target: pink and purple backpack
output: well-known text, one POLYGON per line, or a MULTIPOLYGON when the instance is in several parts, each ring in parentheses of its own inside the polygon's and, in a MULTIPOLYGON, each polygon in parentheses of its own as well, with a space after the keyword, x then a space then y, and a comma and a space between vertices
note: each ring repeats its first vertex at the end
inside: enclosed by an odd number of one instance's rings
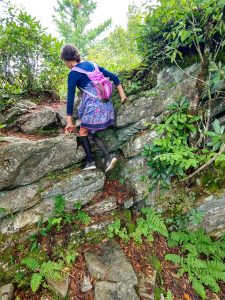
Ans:
MULTIPOLYGON (((80 68, 75 66, 72 70, 74 70, 81 73, 86 74, 88 77, 92 82, 97 91, 98 99, 102 101, 105 101, 109 100, 112 94, 113 90, 113 85, 109 79, 103 75, 102 71, 101 73, 98 67, 95 63, 93 63, 94 67, 94 70, 91 72, 86 71, 80 68)), ((85 92, 89 94, 94 97, 96 97, 96 95, 93 95, 87 91, 81 89, 85 92)))

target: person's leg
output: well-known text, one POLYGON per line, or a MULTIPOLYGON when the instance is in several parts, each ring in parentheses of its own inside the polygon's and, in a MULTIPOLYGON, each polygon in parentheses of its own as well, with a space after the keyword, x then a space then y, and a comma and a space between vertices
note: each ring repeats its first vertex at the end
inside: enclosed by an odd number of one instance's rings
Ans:
POLYGON ((96 168, 91 149, 88 136, 89 132, 89 130, 81 127, 79 133, 80 137, 79 138, 82 145, 84 149, 86 156, 87 164, 84 169, 85 170, 91 169, 95 169, 96 168))
POLYGON ((91 133, 91 137, 97 146, 103 153, 105 158, 106 168, 106 172, 112 169, 117 161, 117 158, 109 153, 109 151, 103 140, 98 136, 97 136, 96 133, 92 134, 91 133))
POLYGON ((95 133, 90 135, 92 136, 91 137, 94 142, 97 146, 103 153, 106 161, 110 159, 110 154, 108 150, 106 145, 102 139, 103 138, 101 138, 95 133))

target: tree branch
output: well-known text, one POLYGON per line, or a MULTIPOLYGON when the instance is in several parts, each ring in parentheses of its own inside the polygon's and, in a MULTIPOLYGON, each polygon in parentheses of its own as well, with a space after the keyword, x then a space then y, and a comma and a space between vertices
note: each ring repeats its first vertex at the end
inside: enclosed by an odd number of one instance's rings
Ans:
POLYGON ((207 162, 204 164, 198 169, 187 177, 181 180, 182 182, 185 181, 189 180, 190 179, 194 176, 196 175, 207 167, 213 162, 215 161, 215 159, 225 151, 225 145, 224 143, 221 147, 219 152, 212 158, 207 162))

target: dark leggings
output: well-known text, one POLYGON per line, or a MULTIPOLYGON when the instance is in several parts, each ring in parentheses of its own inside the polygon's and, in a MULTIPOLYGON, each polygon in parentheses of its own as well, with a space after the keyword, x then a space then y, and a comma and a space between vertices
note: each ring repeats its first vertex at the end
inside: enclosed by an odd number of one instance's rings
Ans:
MULTIPOLYGON (((110 159, 110 154, 105 143, 104 142, 100 137, 96 135, 96 132, 95 134, 91 134, 90 137, 94 142, 99 149, 101 150, 104 155, 105 159, 108 160, 110 159)), ((79 138, 82 145, 84 149, 86 156, 87 161, 90 163, 93 161, 93 157, 89 140, 89 137, 87 136, 80 136, 79 138)))

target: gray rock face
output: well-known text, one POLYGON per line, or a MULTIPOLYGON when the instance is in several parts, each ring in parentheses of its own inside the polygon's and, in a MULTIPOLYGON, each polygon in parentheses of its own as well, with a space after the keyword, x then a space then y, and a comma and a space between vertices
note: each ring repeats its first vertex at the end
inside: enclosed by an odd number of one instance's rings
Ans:
POLYGON ((46 108, 42 111, 38 111, 34 113, 30 113, 23 116, 18 119, 16 123, 20 128, 22 132, 27 133, 32 133, 36 132, 39 129, 41 129, 52 126, 57 123, 57 119, 56 114, 54 110, 49 108, 46 108))
POLYGON ((185 82, 189 79, 193 81, 196 79, 192 78, 191 78, 187 75, 192 75, 192 76, 196 75, 199 69, 199 66, 196 64, 194 64, 183 70, 185 71, 183 71, 175 66, 169 67, 164 68, 162 71, 157 74, 157 84, 156 88, 166 88, 175 86, 181 82, 183 81, 185 82))
POLYGON ((213 102, 212 100, 212 110, 211 115, 212 117, 216 117, 217 115, 221 115, 222 113, 225 114, 225 101, 224 96, 223 98, 217 99, 216 98, 213 102))
POLYGON ((118 111, 116 125, 119 128, 124 127, 137 122, 144 118, 152 118, 156 117, 165 110, 166 106, 171 103, 177 100, 184 95, 188 98, 191 98, 193 93, 196 82, 193 78, 190 78, 187 74, 194 75, 198 70, 198 65, 193 65, 190 67, 185 69, 184 72, 176 68, 166 68, 161 71, 158 76, 157 80, 157 84, 156 88, 146 92, 142 93, 144 95, 134 97, 132 102, 129 102, 125 105, 118 111))
POLYGON ((47 282, 50 288, 54 290, 57 294, 64 298, 66 297, 68 291, 69 283, 69 275, 65 275, 63 279, 59 281, 55 281, 51 279, 47 279, 47 282))
POLYGON ((16 104, 3 114, 0 115, 0 123, 3 124, 8 124, 10 125, 15 124, 15 119, 16 121, 18 117, 29 112, 30 110, 35 109, 36 109, 37 105, 34 103, 28 100, 22 100, 16 103, 16 104))
POLYGON ((164 107, 160 105, 159 104, 156 97, 150 96, 148 98, 147 94, 146 96, 140 97, 131 102, 127 102, 118 112, 116 122, 116 126, 119 128, 127 126, 133 124, 137 122, 141 119, 149 117, 154 117, 154 115, 158 113, 158 114, 162 111, 164 107))
POLYGON ((75 203, 79 202, 83 205, 87 204, 95 196, 98 191, 102 190, 104 185, 105 177, 103 173, 99 171, 83 171, 82 173, 78 172, 71 176, 55 184, 50 188, 44 192, 41 193, 42 200, 52 203, 55 196, 60 195, 64 196, 66 200, 66 206, 68 209, 72 209, 75 203))
POLYGON ((214 196, 212 195, 204 199, 203 204, 202 204, 196 209, 200 212, 203 212, 204 216, 202 223, 200 225, 204 227, 206 231, 217 236, 218 236, 222 235, 225 231, 225 190, 224 190, 221 196, 214 196))
POLYGON ((66 118, 67 117, 66 110, 66 105, 63 105, 61 106, 55 110, 57 118, 58 118, 62 126, 66 126, 67 123, 66 118))
POLYGON ((105 243, 105 244, 101 245, 99 251, 94 253, 90 251, 85 252, 85 258, 90 274, 95 278, 99 280, 106 280, 116 282, 122 282, 128 285, 137 285, 137 278, 135 273, 130 263, 126 257, 124 253, 120 247, 116 242, 112 240, 105 243))
POLYGON ((120 143, 123 143, 127 141, 133 136, 138 133, 141 132, 147 128, 148 124, 154 121, 156 121, 156 118, 152 117, 148 117, 150 118, 144 118, 137 122, 131 125, 117 130, 117 136, 120 143))
POLYGON ((39 187, 37 184, 32 184, 34 185, 30 185, 8 191, 4 191, 0 192, 0 208, 3 208, 5 211, 0 212, 0 219, 1 219, 6 216, 19 211, 25 210, 35 205, 38 201, 39 200, 37 196, 39 187))
POLYGON ((45 222, 47 218, 51 213, 53 208, 53 203, 49 203, 41 202, 40 204, 36 205, 36 206, 26 210, 27 211, 22 211, 16 214, 11 218, 12 217, 7 217, 0 221, 0 232, 9 234, 14 233, 27 226, 29 226, 38 222, 42 217, 45 222))
POLYGON ((155 198, 154 193, 149 193, 148 190, 150 183, 150 179, 146 178, 146 180, 142 181, 140 176, 146 176, 147 174, 148 169, 147 165, 146 160, 143 156, 137 156, 133 158, 127 161, 127 162, 123 167, 123 169, 121 173, 121 176, 128 181, 128 183, 135 193, 134 200, 136 202, 138 202, 142 200, 146 200, 146 204, 150 205, 154 205, 154 202, 155 198))
POLYGON ((93 205, 91 205, 87 208, 84 210, 87 212, 91 215, 102 214, 106 212, 108 212, 116 209, 117 208, 117 204, 116 197, 112 196, 110 197, 108 197, 108 198, 93 205))
POLYGON ((13 298, 14 287, 13 284, 7 284, 3 286, 0 289, 0 299, 3 300, 12 300, 13 298))
POLYGON ((155 131, 146 131, 137 136, 131 138, 127 143, 123 144, 120 148, 126 158, 130 158, 140 154, 143 149, 145 145, 150 144, 152 141, 156 136, 157 135, 155 131))
MULTIPOLYGON (((35 188, 37 186, 37 191, 39 188, 37 185, 27 186, 23 188, 19 188, 5 193, 13 193, 8 196, 10 202, 10 195, 14 195, 19 192, 21 197, 21 202, 18 206, 17 210, 24 210, 17 213, 12 217, 8 216, 1 220, 0 225, 0 232, 5 233, 11 233, 16 232, 28 225, 32 225, 41 219, 45 222, 52 213, 54 206, 54 197, 57 195, 61 195, 65 197, 66 203, 66 208, 69 210, 74 209, 74 203, 79 202, 84 205, 91 201, 92 197, 96 195, 97 192, 103 188, 105 178, 103 173, 98 171, 94 171, 90 172, 84 172, 80 173, 78 172, 56 183, 52 183, 51 188, 43 186, 45 185, 40 183, 40 188, 46 188, 46 190, 40 194, 38 198, 39 202, 37 203, 35 188), (30 194, 25 194, 23 199, 23 192, 30 189, 30 194), (32 207, 25 210, 26 207, 34 206, 32 207), (30 206, 28 202, 30 198, 30 206), (35 201, 37 204, 34 207, 35 201), (32 197, 34 194, 34 200, 32 197)), ((16 210, 14 203, 12 204, 8 203, 7 205, 13 209, 16 210)), ((8 211, 2 213, 5 217, 8 211)))
MULTIPOLYGON (((1 170, 0 177, 0 190, 21 186, 35 182, 49 172, 59 169, 62 169, 70 165, 81 161, 84 157, 84 152, 77 151, 77 144, 75 136, 68 136, 62 135, 55 138, 51 138, 42 140, 34 141, 22 139, 12 139, 11 142, 2 145, 0 151, 0 166, 1 170)), ((3 142, 5 140, 10 141, 10 138, 3 138, 3 142)))
POLYGON ((123 283, 117 283, 101 282, 97 282, 95 286, 95 300, 139 300, 139 297, 138 297, 134 288, 132 285, 126 285, 123 283))

